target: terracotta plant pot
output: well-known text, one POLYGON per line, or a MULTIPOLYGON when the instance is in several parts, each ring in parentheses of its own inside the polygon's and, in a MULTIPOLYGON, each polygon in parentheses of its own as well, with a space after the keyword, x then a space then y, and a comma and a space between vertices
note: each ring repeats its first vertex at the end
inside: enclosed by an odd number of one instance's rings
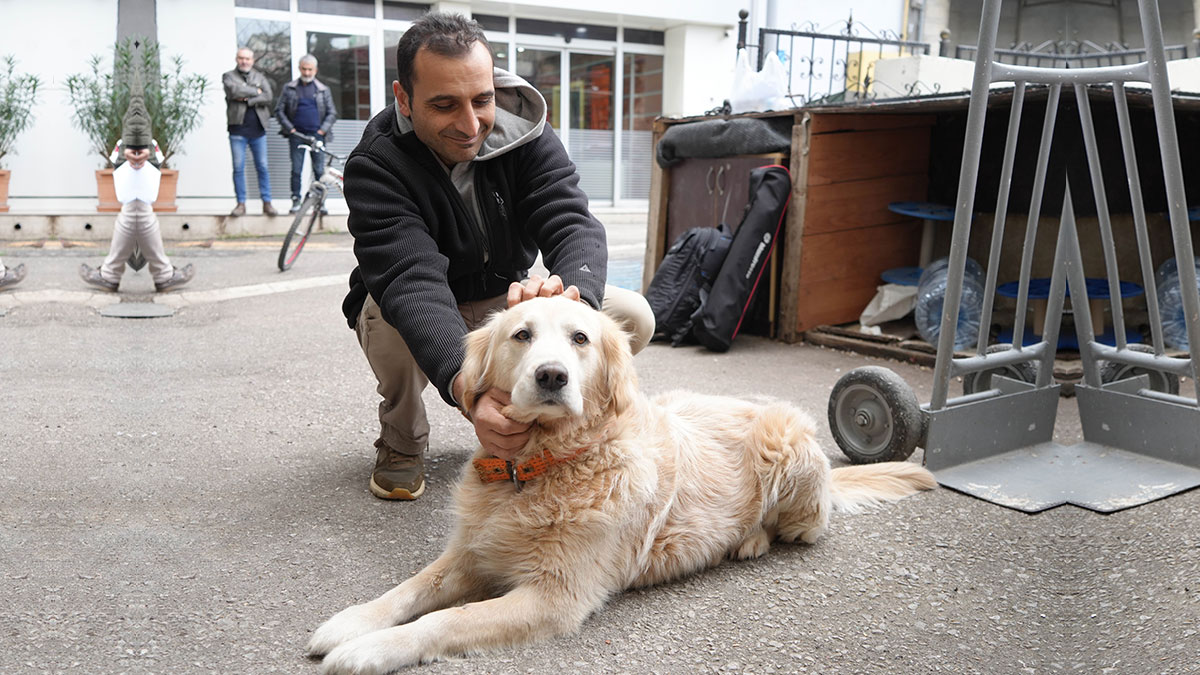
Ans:
POLYGON ((175 202, 176 198, 179 171, 171 169, 162 169, 159 190, 156 201, 152 204, 154 212, 176 212, 178 207, 175 202))
MULTIPOLYGON (((178 170, 162 169, 158 197, 153 204, 153 211, 158 212, 177 212, 176 198, 178 179, 178 170)), ((119 212, 122 206, 116 197, 113 179, 113 169, 103 169, 96 172, 99 202, 97 210, 101 212, 119 212)))
POLYGON ((113 169, 96 170, 96 175, 99 203, 97 209, 100 212, 119 212, 121 208, 121 204, 116 197, 113 176, 113 169))
POLYGON ((9 211, 7 200, 9 192, 9 183, 11 174, 11 170, 6 170, 0 169, 0 213, 9 211))

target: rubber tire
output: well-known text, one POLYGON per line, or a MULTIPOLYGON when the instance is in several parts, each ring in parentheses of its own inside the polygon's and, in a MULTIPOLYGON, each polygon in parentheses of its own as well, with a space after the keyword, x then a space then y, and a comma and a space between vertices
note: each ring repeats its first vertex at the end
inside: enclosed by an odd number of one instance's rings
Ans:
POLYGON ((314 195, 310 195, 305 198, 290 227, 283 241, 278 260, 278 266, 281 272, 290 269, 296 261, 306 242, 319 215, 318 198, 314 195), (294 249, 290 249, 295 238, 295 244, 294 249), (297 238, 298 234, 302 229, 303 233, 297 238))
MULTIPOLYGON (((968 374, 963 379, 963 394, 967 395, 991 389, 991 378, 995 375, 1002 375, 1013 379, 1032 384, 1036 382, 1037 372, 1037 365, 1031 361, 1008 365, 968 374)), ((1012 344, 995 344, 989 346, 985 351, 986 355, 1012 350, 1012 344)))
POLYGON ((861 464, 889 461, 901 461, 907 459, 922 440, 925 429, 925 417, 913 391, 904 380, 886 367, 870 366, 854 369, 840 378, 831 392, 828 409, 828 419, 832 435, 844 454, 854 463, 861 464))
MULTIPOLYGON (((1150 378, 1150 390, 1178 396, 1180 385, 1178 375, 1162 371, 1150 370, 1140 367, 1105 360, 1101 362, 1099 370, 1101 382, 1106 384, 1138 375, 1147 374, 1150 378)), ((1140 344, 1128 344, 1126 349, 1143 353, 1154 354, 1154 349, 1150 345, 1140 344)))

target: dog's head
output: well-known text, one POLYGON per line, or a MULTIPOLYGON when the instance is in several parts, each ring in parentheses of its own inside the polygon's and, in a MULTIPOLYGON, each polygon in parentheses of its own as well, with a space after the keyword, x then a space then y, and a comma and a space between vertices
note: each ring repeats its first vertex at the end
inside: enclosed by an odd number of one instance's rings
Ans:
POLYGON ((609 317, 581 302, 555 297, 529 300, 494 315, 481 327, 467 336, 463 374, 467 389, 462 404, 469 410, 478 396, 493 387, 511 392, 512 406, 505 414, 521 421, 537 421, 544 426, 570 422, 585 423, 607 415, 615 415, 625 410, 636 393, 636 382, 627 334, 609 317))

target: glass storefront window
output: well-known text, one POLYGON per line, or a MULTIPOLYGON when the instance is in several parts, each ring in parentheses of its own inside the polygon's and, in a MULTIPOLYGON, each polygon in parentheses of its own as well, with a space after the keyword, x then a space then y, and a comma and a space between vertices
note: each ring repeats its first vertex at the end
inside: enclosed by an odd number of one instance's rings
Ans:
POLYGON ((509 29, 509 19, 504 16, 499 16, 479 14, 473 14, 472 18, 479 23, 484 30, 490 31, 503 32, 507 33, 509 29))
POLYGON ((609 130, 613 128, 612 110, 613 60, 612 55, 599 55, 570 53, 570 128, 575 129, 609 130))
POLYGON ((614 120, 613 111, 614 56, 570 52, 569 57, 569 113, 568 150, 579 171, 581 189, 593 200, 613 200, 614 120))
POLYGON ((663 46, 665 34, 661 31, 626 28, 624 30, 624 40, 631 43, 646 44, 663 46))
POLYGON ((625 53, 623 64, 623 84, 622 101, 623 129, 630 131, 652 131, 653 120, 662 114, 663 78, 663 57, 659 55, 637 54, 625 53))
POLYGON ((345 16, 375 18, 375 0, 298 0, 298 11, 305 12, 345 16))
MULTIPOLYGON (((255 54, 255 68, 262 72, 272 84, 274 97, 278 97, 284 84, 291 80, 291 38, 290 23, 282 21, 270 21, 255 19, 238 18, 236 21, 237 45, 250 48, 255 54)), ((234 59, 231 53, 229 60, 231 69, 234 59)))
POLYGON ((290 8, 290 0, 235 0, 235 6, 262 9, 288 11, 290 8))
POLYGON ((559 130, 560 126, 561 54, 558 50, 545 50, 518 46, 516 58, 516 74, 534 86, 545 97, 548 107, 547 120, 555 130, 559 130))
POLYGON ((575 39, 580 39, 616 41, 617 33, 616 27, 589 24, 516 18, 516 32, 534 35, 544 35, 560 37, 568 41, 575 39))
POLYGON ((422 15, 430 10, 431 5, 407 2, 399 2, 392 0, 383 0, 383 19, 414 21, 422 15))
POLYGON ((392 83, 397 80, 398 74, 396 55, 396 47, 404 31, 385 30, 383 50, 384 54, 384 76, 383 89, 386 93, 385 100, 387 105, 392 105, 395 98, 392 92, 392 83))
POLYGON ((308 51, 318 59, 318 78, 329 87, 340 119, 349 120, 369 120, 371 116, 369 65, 369 38, 365 36, 315 32, 308 32, 307 37, 308 51))
POLYGON ((627 199, 648 199, 653 157, 653 121, 662 114, 663 56, 626 53, 623 59, 621 158, 621 197, 627 199))

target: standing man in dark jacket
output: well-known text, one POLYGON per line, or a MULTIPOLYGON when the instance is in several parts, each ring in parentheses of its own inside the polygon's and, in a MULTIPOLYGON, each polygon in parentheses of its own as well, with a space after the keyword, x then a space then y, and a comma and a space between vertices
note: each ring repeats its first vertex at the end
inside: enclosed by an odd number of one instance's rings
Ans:
MULTIPOLYGON (((337 117, 330 89, 316 78, 318 67, 317 59, 311 54, 306 54, 298 62, 299 77, 285 85, 275 108, 275 116, 280 124, 280 134, 288 138, 290 150, 291 170, 291 195, 292 203, 289 213, 298 212, 300 205, 301 176, 306 150, 300 146, 308 143, 300 135, 315 137, 327 143, 332 139, 331 129, 337 117)), ((317 152, 310 152, 314 178, 319 179, 324 170, 324 154, 317 152)), ((323 204, 320 210, 325 211, 323 204)))
MULTIPOLYGON (((576 170, 546 119, 547 106, 539 92, 523 80, 493 66, 491 52, 479 24, 456 15, 428 13, 412 25, 397 45, 398 81, 392 84, 396 105, 374 116, 346 166, 346 196, 357 261, 343 309, 378 380, 380 428, 371 492, 384 499, 414 499, 424 491, 423 457, 430 431, 420 393, 432 381, 446 403, 457 407, 465 388, 460 372, 464 355, 462 338, 491 312, 532 297, 562 294, 603 310, 628 329, 634 353, 645 347, 654 331, 653 313, 639 294, 606 285, 607 248, 604 228, 588 210, 576 170), (551 276, 525 278, 539 251, 551 276)), ((471 420, 484 454, 511 460, 529 439, 529 425, 506 418, 501 411, 510 393, 494 389, 480 396, 471 410, 461 410, 471 420)))
POLYGON ((230 215, 235 216, 245 215, 246 188, 245 183, 245 155, 248 147, 253 154, 264 214, 272 217, 278 213, 272 206, 267 164, 265 129, 271 114, 272 88, 268 79, 259 71, 253 68, 254 52, 246 46, 238 49, 236 56, 236 68, 223 74, 222 80, 227 104, 227 121, 233 164, 233 179, 237 203, 230 215))

